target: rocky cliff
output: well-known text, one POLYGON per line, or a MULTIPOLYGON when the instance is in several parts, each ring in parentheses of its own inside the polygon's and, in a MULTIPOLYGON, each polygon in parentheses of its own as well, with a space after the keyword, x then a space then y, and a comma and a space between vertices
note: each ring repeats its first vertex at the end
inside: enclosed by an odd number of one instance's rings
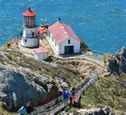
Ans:
POLYGON ((15 110, 16 110, 23 105, 25 106, 28 102, 30 102, 34 105, 44 104, 56 96, 58 96, 58 90, 56 80, 58 78, 62 80, 66 80, 66 81, 69 85, 73 80, 79 81, 79 75, 78 73, 74 73, 72 70, 68 70, 68 69, 61 66, 59 67, 58 65, 45 63, 43 62, 38 62, 33 59, 26 56, 22 53, 13 49, 5 49, 1 48, 0 55, 0 101, 7 109, 12 111, 15 110))
POLYGON ((21 107, 22 105, 26 105, 29 101, 35 105, 37 105, 39 102, 41 100, 47 96, 47 92, 45 88, 40 86, 40 85, 37 84, 31 79, 26 75, 22 73, 21 73, 17 70, 15 68, 15 70, 7 68, 1 66, 0 69, 0 98, 4 105, 9 110, 15 109, 21 107))
POLYGON ((125 74, 126 74, 126 48, 122 48, 120 51, 121 52, 119 52, 114 56, 112 56, 108 63, 108 71, 112 73, 125 74))
MULTIPOLYGON (((59 87, 59 83, 58 82, 59 80, 68 84, 69 87, 73 86, 79 83, 85 76, 89 74, 100 70, 100 67, 99 67, 92 63, 85 60, 80 60, 76 59, 69 61, 71 60, 63 60, 55 59, 55 61, 49 62, 38 62, 33 58, 29 57, 25 54, 17 49, 13 48, 9 48, 1 47, 0 50, 0 100, 5 107, 9 110, 16 110, 23 105, 26 105, 29 101, 34 105, 36 105, 43 104, 52 99, 53 96, 57 96, 59 95, 58 91, 59 87)), ((61 83, 60 86, 62 87, 61 83)))

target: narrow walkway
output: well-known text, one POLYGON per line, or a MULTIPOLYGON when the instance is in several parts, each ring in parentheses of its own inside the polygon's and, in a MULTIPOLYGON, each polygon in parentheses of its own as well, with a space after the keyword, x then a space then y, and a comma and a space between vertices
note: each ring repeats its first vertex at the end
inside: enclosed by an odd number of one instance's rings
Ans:
POLYGON ((57 58, 58 59, 66 60, 71 59, 71 60, 76 59, 83 59, 94 63, 102 67, 104 67, 104 63, 101 57, 102 56, 97 55, 93 55, 81 54, 83 55, 79 54, 81 55, 76 55, 68 57, 64 57, 55 55, 53 57, 57 58))
MULTIPOLYGON (((49 115, 53 115, 60 110, 71 103, 70 102, 69 100, 63 100, 63 98, 64 97, 60 96, 59 97, 46 104, 42 106, 37 107, 36 109, 37 110, 28 115, 44 115, 48 114, 49 115)), ((102 76, 103 72, 99 73, 97 73, 92 75, 87 79, 89 80, 82 80, 82 82, 76 87, 77 93, 76 91, 76 95, 78 95, 78 99, 80 97, 83 91, 84 91, 95 82, 97 78, 102 76)))
POLYGON ((40 47, 43 47, 48 49, 49 50, 49 54, 52 55, 54 55, 54 53, 51 46, 50 45, 47 39, 48 38, 44 38, 40 40, 40 47))
MULTIPOLYGON (((36 111, 35 111, 28 115, 44 115, 48 114, 49 115, 53 115, 57 112, 61 110, 63 108, 70 104, 70 101, 68 100, 63 100, 63 98, 64 97, 60 96, 59 97, 44 105, 37 107, 36 106, 36 111)), ((84 91, 94 83, 95 83, 96 79, 99 77, 101 77, 104 72, 99 72, 101 73, 96 73, 86 78, 88 79, 81 80, 83 81, 79 84, 78 85, 76 88, 76 95, 78 95, 78 99, 80 97, 83 92, 84 91)), ((84 59, 90 61, 97 64, 98 65, 102 67, 104 67, 104 63, 96 56, 89 56, 83 55, 81 56, 69 57, 65 58, 57 57, 55 58, 66 59, 81 59, 79 58, 84 59)))

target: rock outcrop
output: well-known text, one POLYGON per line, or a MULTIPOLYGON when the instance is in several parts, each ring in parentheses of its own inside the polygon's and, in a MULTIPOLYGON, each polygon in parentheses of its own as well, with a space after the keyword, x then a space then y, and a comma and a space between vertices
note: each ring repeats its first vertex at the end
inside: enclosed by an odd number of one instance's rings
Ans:
POLYGON ((77 111, 79 112, 75 114, 82 115, 108 115, 112 114, 112 110, 110 108, 106 107, 107 108, 99 108, 85 109, 81 109, 77 111))
MULTIPOLYGON (((91 50, 82 39, 81 41, 80 47, 81 49, 82 54, 83 53, 88 51, 92 51, 91 50)), ((80 39, 81 39, 81 38, 80 37, 80 39)))
POLYGON ((25 106, 28 102, 31 102, 33 106, 36 106, 41 105, 47 103, 53 99, 60 95, 59 88, 61 89, 62 87, 63 86, 58 82, 54 82, 56 81, 55 77, 59 81, 59 79, 66 83, 70 84, 71 83, 77 78, 76 82, 79 82, 78 78, 80 77, 79 73, 75 73, 72 69, 70 70, 67 68, 61 65, 53 64, 45 62, 38 62, 32 58, 27 56, 23 53, 19 51, 14 49, 0 48, 0 105, 1 103, 10 111, 15 111, 21 107, 21 106, 25 106), (59 86, 60 84, 61 88, 59 86))
POLYGON ((29 101, 33 104, 36 105, 40 102, 39 101, 46 97, 47 93, 45 89, 37 84, 33 81, 27 76, 26 76, 21 73, 19 73, 13 70, 8 70, 10 69, 0 67, 0 99, 6 107, 9 110, 13 110, 22 106, 22 105, 26 105, 29 101))
POLYGON ((126 74, 126 48, 122 48, 121 51, 111 58, 108 63, 108 71, 112 73, 125 74, 126 74))
POLYGON ((80 59, 81 60, 76 59, 72 60, 64 60, 60 59, 52 60, 52 62, 38 62, 32 57, 30 57, 26 55, 18 49, 12 48, 13 49, 9 48, 2 47, 1 49, 0 47, 0 103, 2 102, 3 104, 8 110, 13 111, 19 109, 22 105, 24 106, 29 102, 31 102, 33 106, 36 105, 41 105, 47 103, 53 99, 60 95, 60 91, 62 91, 62 88, 67 86, 68 87, 74 86, 75 85, 79 83, 86 75, 100 70, 100 67, 88 61, 80 59), (88 70, 87 72, 85 71, 88 70))

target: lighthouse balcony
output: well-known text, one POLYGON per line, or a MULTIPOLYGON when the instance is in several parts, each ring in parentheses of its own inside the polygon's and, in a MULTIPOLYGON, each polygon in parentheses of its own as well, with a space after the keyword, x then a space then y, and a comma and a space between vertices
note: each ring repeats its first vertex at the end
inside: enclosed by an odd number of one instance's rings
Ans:
POLYGON ((31 36, 25 36, 28 38, 37 38, 38 36, 37 35, 33 36, 29 35, 31 36))
POLYGON ((38 38, 38 35, 33 35, 35 36, 29 35, 21 35, 22 38, 29 38, 27 39, 34 38, 38 38))
POLYGON ((23 25, 24 27, 29 28, 34 28, 38 26, 39 25, 23 25))
POLYGON ((23 34, 22 38, 23 37, 32 38, 37 38, 38 37, 36 33, 37 32, 30 32, 32 33, 27 33, 23 34))

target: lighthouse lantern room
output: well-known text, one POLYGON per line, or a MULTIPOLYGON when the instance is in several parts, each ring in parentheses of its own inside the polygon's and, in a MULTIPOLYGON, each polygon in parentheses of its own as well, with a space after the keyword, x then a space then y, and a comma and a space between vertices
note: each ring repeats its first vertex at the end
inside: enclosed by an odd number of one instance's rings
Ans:
POLYGON ((24 18, 23 23, 23 30, 21 40, 21 45, 25 47, 32 48, 40 46, 39 45, 39 40, 37 36, 37 32, 36 19, 36 13, 32 11, 30 7, 29 7, 27 11, 23 13, 24 18))

